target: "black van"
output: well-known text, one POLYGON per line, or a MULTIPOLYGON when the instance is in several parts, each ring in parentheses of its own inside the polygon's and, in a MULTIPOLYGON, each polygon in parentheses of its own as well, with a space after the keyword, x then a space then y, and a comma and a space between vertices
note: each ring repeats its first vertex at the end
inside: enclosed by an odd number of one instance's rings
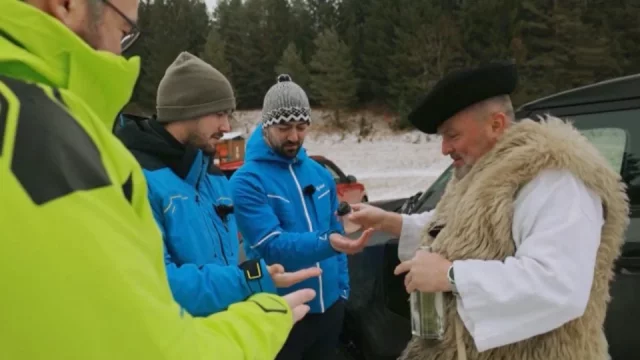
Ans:
MULTIPOLYGON (((611 360, 631 360, 640 358, 640 156, 640 74, 610 80, 558 93, 523 105, 516 112, 516 118, 535 118, 548 114, 563 118, 569 118, 604 154, 613 166, 618 169, 627 185, 631 211, 631 221, 622 250, 622 255, 616 265, 616 277, 611 286, 612 300, 608 308, 605 330, 609 343, 611 360)), ((396 359, 411 338, 408 305, 408 295, 404 288, 402 276, 393 276, 393 270, 398 264, 398 240, 379 234, 363 252, 349 257, 349 265, 351 280, 351 298, 348 303, 342 339, 341 356, 346 359, 387 360, 396 359)), ((385 209, 407 214, 424 212, 433 209, 439 200, 452 173, 452 168, 447 168, 429 188, 411 198, 379 205, 385 209)))

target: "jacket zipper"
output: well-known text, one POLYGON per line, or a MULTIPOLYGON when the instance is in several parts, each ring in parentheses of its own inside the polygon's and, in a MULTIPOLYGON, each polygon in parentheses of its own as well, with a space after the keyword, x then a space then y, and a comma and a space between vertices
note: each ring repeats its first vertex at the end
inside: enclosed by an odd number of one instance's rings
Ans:
MULTIPOLYGON (((298 190, 299 195, 302 202, 304 212, 307 220, 309 231, 312 232, 314 231, 310 216, 307 208, 303 192, 299 182, 295 174, 293 169, 292 164, 289 164, 289 170, 293 178, 295 183, 298 190)), ((318 277, 319 281, 319 289, 320 297, 319 295, 321 309, 321 313, 325 312, 324 298, 323 293, 323 288, 322 275, 318 277)), ((315 267, 321 268, 319 262, 317 262, 315 267)))
MULTIPOLYGON (((227 259, 223 243, 224 241, 215 223, 215 220, 212 219, 212 223, 215 230, 220 240, 219 242, 223 257, 226 265, 229 265, 228 259, 227 259)), ((225 227, 226 229, 226 224, 225 227)))
MULTIPOLYGON (((200 199, 200 195, 199 197, 200 192, 199 188, 201 181, 203 172, 206 175, 206 162, 203 156, 202 165, 203 165, 195 186, 196 196, 196 202, 201 209, 200 199)), ((227 266, 228 264, 228 260, 225 253, 223 245, 223 241, 217 228, 215 225, 215 220, 211 219, 214 228, 218 236, 219 241, 222 255, 227 266)), ((215 246, 215 238, 207 226, 207 230, 215 246)), ((206 224, 207 220, 206 214, 202 214, 206 224)))
POLYGON ((202 177, 202 170, 201 173, 199 175, 195 185, 196 197, 196 201, 199 205, 200 204, 199 197, 199 188, 202 177))

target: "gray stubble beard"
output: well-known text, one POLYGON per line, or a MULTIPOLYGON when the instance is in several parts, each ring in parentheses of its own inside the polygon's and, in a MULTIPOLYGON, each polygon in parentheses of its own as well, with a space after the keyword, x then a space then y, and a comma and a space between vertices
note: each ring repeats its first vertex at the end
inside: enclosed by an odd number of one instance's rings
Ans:
POLYGON ((464 178, 470 171, 472 167, 471 165, 465 164, 460 167, 455 169, 454 170, 454 175, 457 180, 460 180, 464 178))

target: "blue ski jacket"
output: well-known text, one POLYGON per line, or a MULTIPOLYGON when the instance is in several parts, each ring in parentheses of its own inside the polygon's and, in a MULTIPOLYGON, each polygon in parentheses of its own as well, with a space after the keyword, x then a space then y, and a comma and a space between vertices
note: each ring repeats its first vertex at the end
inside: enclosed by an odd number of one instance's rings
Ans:
POLYGON ((236 218, 244 240, 245 251, 248 257, 265 259, 269 264, 278 263, 284 266, 287 272, 314 266, 321 267, 322 273, 321 277, 308 279, 289 288, 277 290, 282 295, 304 288, 315 288, 317 297, 309 303, 312 313, 323 313, 341 297, 347 300, 350 289, 346 255, 335 251, 328 240, 331 233, 343 233, 343 228, 335 214, 338 204, 336 185, 330 173, 308 155, 302 148, 294 159, 288 159, 274 152, 263 139, 262 130, 259 126, 251 136, 247 144, 244 164, 231 177, 231 186, 236 218))
POLYGON ((227 178, 201 150, 182 145, 158 123, 152 119, 128 118, 115 133, 137 159, 143 168, 148 188, 148 197, 156 220, 163 234, 165 265, 170 286, 175 300, 193 316, 206 316, 226 309, 229 305, 244 300, 255 292, 277 292, 264 262, 259 259, 238 265, 239 243, 237 226, 227 178))

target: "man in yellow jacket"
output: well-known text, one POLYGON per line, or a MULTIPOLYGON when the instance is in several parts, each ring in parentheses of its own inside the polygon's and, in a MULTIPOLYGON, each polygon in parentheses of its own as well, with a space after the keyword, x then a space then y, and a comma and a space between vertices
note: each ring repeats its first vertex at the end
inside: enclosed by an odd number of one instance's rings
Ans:
POLYGON ((0 241, 2 256, 0 263, 0 324, 0 359, 131 360, 174 359, 273 359, 285 341, 291 328, 309 309, 304 304, 315 296, 313 290, 305 290, 287 298, 259 293, 213 316, 195 319, 174 302, 167 280, 163 260, 162 240, 148 203, 144 176, 137 162, 111 132, 117 113, 128 100, 139 71, 139 58, 128 60, 116 55, 136 38, 137 0, 0 0, 0 241))

